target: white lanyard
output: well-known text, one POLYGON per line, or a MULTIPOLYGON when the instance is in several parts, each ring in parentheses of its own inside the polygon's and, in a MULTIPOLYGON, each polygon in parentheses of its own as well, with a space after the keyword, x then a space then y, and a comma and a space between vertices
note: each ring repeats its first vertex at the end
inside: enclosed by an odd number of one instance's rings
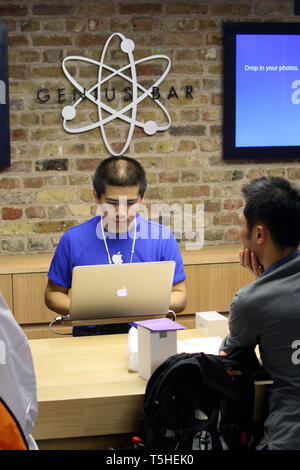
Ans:
MULTIPOLYGON (((111 258, 107 244, 103 226, 102 218, 102 216, 100 221, 101 223, 101 227, 102 235, 106 250, 108 258, 109 264, 112 264, 111 258)), ((137 226, 136 222, 136 218, 135 216, 134 223, 134 234, 132 246, 131 251, 130 263, 132 263, 133 255, 134 255, 136 236, 137 226)))

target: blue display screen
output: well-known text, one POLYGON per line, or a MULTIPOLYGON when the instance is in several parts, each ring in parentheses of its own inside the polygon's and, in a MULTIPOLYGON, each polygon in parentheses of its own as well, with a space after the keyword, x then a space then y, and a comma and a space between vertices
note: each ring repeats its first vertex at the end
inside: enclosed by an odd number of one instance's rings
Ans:
POLYGON ((236 147, 300 146, 300 36, 291 34, 236 34, 236 80, 235 143, 236 147))

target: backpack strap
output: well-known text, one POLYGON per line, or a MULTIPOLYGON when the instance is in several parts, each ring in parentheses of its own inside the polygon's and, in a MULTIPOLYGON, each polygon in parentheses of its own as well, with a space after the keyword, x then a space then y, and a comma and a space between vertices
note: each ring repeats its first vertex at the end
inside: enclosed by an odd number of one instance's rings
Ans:
POLYGON ((237 401, 238 398, 235 392, 232 380, 226 371, 224 367, 230 366, 234 369, 239 369, 238 364, 233 361, 228 361, 224 362, 222 357, 216 355, 201 353, 195 353, 197 360, 201 366, 202 380, 203 385, 205 385, 230 397, 232 400, 237 401))
POLYGON ((234 369, 243 371, 240 376, 236 376, 234 380, 232 381, 234 389, 240 403, 241 417, 241 427, 246 430, 249 436, 253 434, 253 417, 255 401, 255 383, 253 378, 247 367, 245 367, 237 361, 230 360, 223 357, 219 357, 220 362, 224 364, 224 367, 230 366, 234 369))

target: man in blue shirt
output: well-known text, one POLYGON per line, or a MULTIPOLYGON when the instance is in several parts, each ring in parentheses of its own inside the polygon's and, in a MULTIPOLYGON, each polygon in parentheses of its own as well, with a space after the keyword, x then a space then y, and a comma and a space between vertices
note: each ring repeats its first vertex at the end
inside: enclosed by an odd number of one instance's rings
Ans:
POLYGON ((242 190, 246 205, 240 215, 240 236, 243 247, 241 254, 241 264, 251 269, 258 279, 237 292, 230 307, 229 332, 221 347, 221 355, 230 353, 241 347, 252 347, 259 346, 260 356, 264 368, 273 381, 269 396, 269 413, 264 425, 265 433, 257 449, 283 449, 300 450, 300 362, 299 357, 300 335, 300 254, 298 247, 300 240, 300 191, 283 178, 259 178, 244 186, 242 190))
POLYGON ((71 287, 73 266, 83 265, 112 264, 174 260, 176 264, 170 303, 170 309, 176 313, 183 311, 186 304, 186 297, 185 274, 181 254, 176 240, 172 232, 168 228, 146 219, 137 213, 139 205, 143 204, 147 184, 145 172, 140 163, 129 157, 122 156, 107 158, 100 164, 95 173, 93 183, 95 201, 100 204, 101 214, 79 225, 70 228, 62 237, 57 247, 50 267, 45 295, 45 301, 48 308, 62 315, 68 315, 70 306, 68 292, 71 287))

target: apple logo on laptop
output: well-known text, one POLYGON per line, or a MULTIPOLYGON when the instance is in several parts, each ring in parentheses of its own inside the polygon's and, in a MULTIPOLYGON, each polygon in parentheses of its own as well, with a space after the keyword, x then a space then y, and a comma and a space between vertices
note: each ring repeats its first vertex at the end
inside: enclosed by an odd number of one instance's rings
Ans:
POLYGON ((122 256, 123 256, 120 252, 120 250, 118 253, 113 255, 112 258, 112 260, 114 264, 121 264, 123 263, 122 256))
POLYGON ((117 293, 118 297, 122 297, 127 296, 127 289, 124 285, 123 287, 117 290, 117 293))

